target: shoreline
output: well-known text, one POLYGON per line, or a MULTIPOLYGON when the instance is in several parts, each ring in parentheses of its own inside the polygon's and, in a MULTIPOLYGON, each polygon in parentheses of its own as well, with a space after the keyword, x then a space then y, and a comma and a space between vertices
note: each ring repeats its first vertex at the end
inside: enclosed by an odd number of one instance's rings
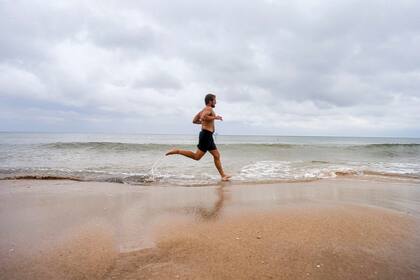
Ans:
POLYGON ((244 180, 237 180, 234 178, 229 181, 224 182, 216 180, 212 182, 205 183, 183 184, 179 184, 168 182, 162 182, 154 181, 144 176, 144 181, 140 182, 127 182, 122 178, 113 178, 104 180, 86 179, 69 176, 43 175, 23 175, 0 178, 0 182, 3 181, 9 182, 14 181, 58 181, 62 182, 69 181, 92 183, 117 184, 130 185, 138 187, 215 187, 219 186, 223 183, 228 183, 235 186, 256 185, 274 185, 283 184, 304 183, 308 183, 320 181, 339 180, 344 180, 348 179, 357 181, 360 180, 388 182, 403 182, 415 184, 420 184, 420 179, 418 176, 401 174, 386 173, 367 171, 362 174, 352 171, 347 172, 337 171, 334 176, 328 177, 318 177, 302 179, 277 179, 248 181, 244 180))
POLYGON ((0 180, 1 266, 4 279, 46 278, 59 279, 66 270, 68 280, 83 277, 90 279, 103 278, 173 279, 177 275, 183 279, 237 279, 239 270, 243 272, 243 278, 310 279, 334 279, 333 276, 349 280, 353 274, 378 279, 420 276, 420 269, 414 261, 420 260, 420 243, 415 233, 420 230, 420 185, 415 182, 388 180, 362 180, 354 178, 340 178, 307 182, 241 185, 229 183, 206 187, 135 186, 116 183, 84 182, 61 180, 0 180), (236 242, 248 241, 238 248, 236 242), (321 258, 324 265, 315 262, 321 258), (367 265, 362 270, 359 265, 367 265), (272 251, 273 246, 279 250, 272 251))

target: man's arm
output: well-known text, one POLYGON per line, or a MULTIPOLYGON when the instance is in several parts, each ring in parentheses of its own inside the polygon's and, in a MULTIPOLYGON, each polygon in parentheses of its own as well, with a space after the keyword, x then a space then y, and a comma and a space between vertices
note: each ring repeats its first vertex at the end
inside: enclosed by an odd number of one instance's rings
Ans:
POLYGON ((195 124, 200 124, 202 123, 201 118, 202 111, 201 111, 197 113, 194 117, 192 122, 195 124))

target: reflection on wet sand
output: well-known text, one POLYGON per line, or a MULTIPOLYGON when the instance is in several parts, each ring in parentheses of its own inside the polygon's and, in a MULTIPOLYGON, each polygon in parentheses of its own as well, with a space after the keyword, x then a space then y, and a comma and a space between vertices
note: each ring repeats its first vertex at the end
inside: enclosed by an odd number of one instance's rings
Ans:
POLYGON ((226 201, 226 195, 225 190, 226 184, 222 183, 220 186, 215 189, 216 195, 217 193, 217 198, 213 205, 214 206, 209 209, 201 207, 198 207, 196 210, 200 220, 207 221, 213 220, 217 219, 220 215, 224 205, 226 201))

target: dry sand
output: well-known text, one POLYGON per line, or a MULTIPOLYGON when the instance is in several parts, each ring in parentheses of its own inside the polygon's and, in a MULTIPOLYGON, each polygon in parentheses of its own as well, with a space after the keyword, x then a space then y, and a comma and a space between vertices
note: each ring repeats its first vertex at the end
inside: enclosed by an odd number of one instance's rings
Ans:
POLYGON ((238 186, 228 184, 209 188, 144 188, 113 184, 71 182, 65 181, 49 182, 23 181, 0 181, 1 268, 0 279, 420 279, 419 200, 417 183, 385 182, 366 182, 355 180, 336 180, 297 184, 238 186), (139 246, 127 253, 127 245, 139 246))

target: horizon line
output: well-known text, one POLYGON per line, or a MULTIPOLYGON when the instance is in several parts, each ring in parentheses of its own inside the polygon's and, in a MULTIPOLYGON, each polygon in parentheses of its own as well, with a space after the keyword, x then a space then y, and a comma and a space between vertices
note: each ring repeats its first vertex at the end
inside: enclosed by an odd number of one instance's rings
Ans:
MULTIPOLYGON (((66 134, 108 134, 115 135, 122 134, 145 135, 171 135, 194 136, 197 134, 175 133, 166 133, 134 132, 99 132, 97 131, 93 132, 59 131, 6 131, 0 130, 0 133, 35 133, 66 134)), ((420 139, 420 136, 358 136, 326 135, 289 135, 267 134, 218 134, 217 132, 214 134, 221 136, 253 136, 286 137, 327 137, 358 138, 401 138, 416 139, 420 139)))

